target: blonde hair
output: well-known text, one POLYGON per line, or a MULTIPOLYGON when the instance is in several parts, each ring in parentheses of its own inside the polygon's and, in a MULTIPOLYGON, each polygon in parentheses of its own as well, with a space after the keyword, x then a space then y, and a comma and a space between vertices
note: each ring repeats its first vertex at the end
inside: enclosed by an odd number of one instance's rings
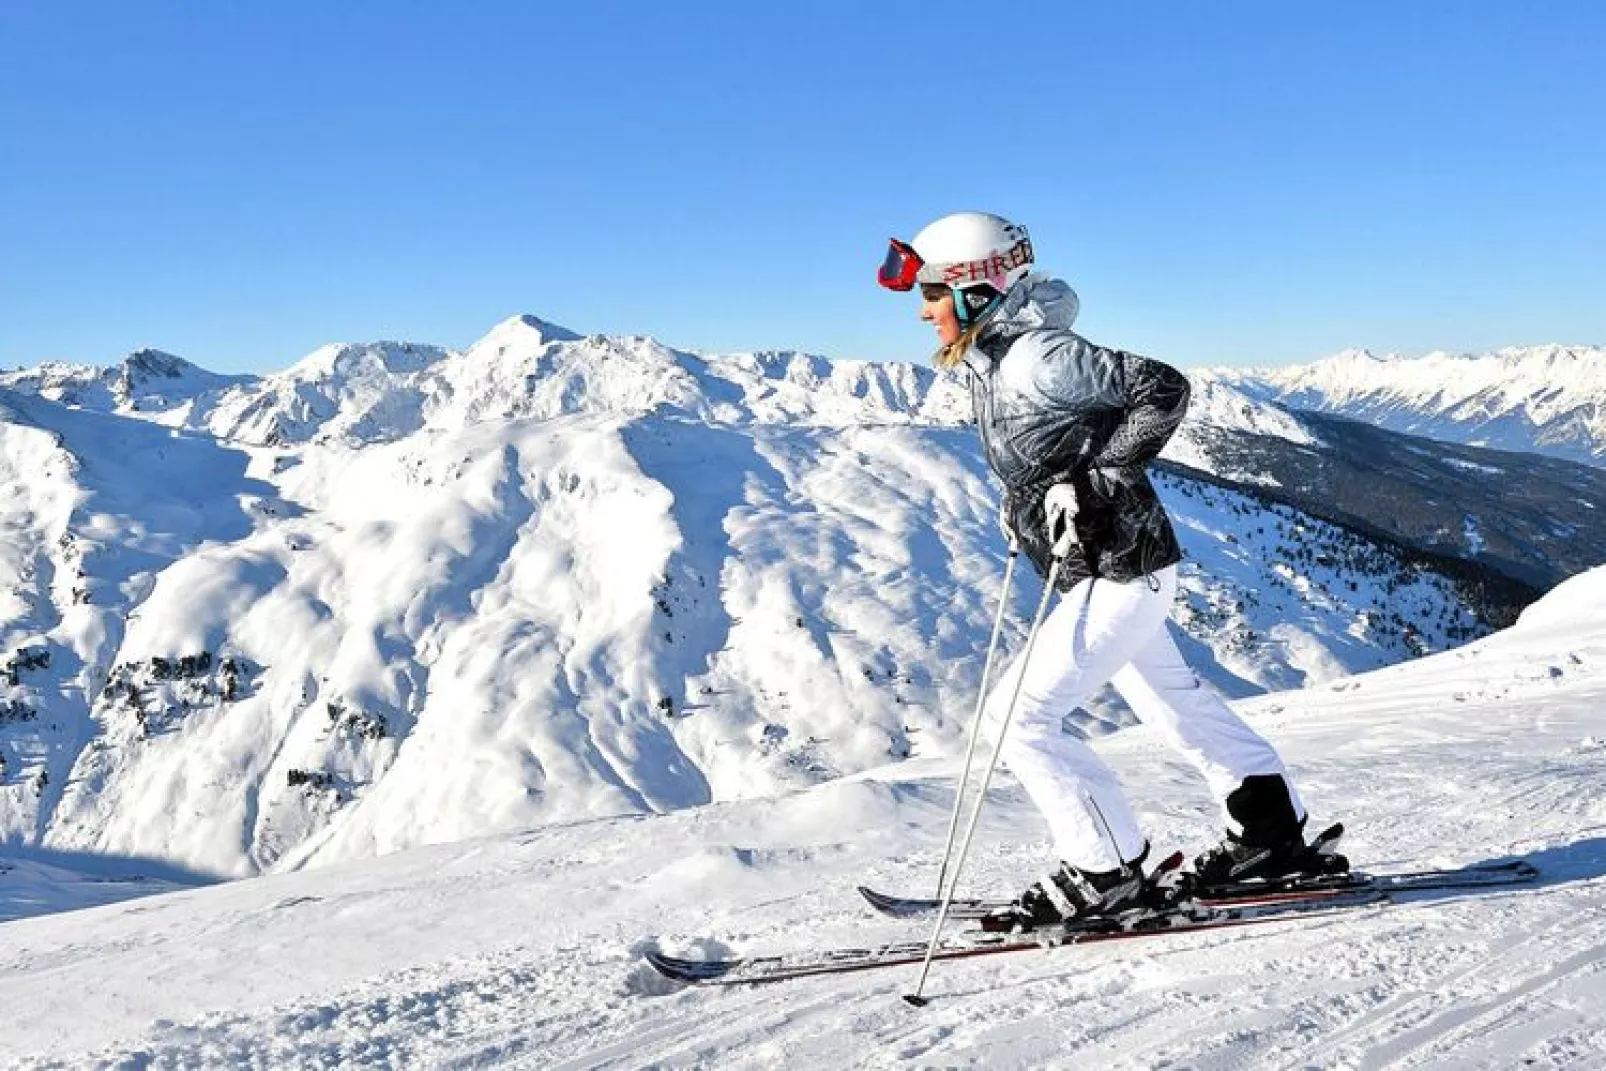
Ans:
POLYGON ((964 357, 990 317, 988 316, 966 328, 954 342, 939 349, 934 360, 938 368, 948 370, 955 368, 963 362, 964 357))

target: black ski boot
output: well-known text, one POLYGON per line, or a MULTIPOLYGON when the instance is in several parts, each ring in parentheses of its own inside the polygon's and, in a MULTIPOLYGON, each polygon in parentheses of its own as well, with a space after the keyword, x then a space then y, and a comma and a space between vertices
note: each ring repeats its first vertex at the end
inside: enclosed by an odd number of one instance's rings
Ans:
MULTIPOLYGON (((1315 845, 1307 845, 1303 835, 1304 819, 1296 817, 1284 778, 1276 775, 1249 776, 1226 800, 1228 813, 1242 826, 1242 833, 1229 832, 1221 843, 1197 857, 1188 887, 1195 893, 1243 882, 1272 882, 1297 878, 1346 873, 1350 867, 1346 858, 1333 852, 1325 836, 1315 845)), ((1340 834, 1341 826, 1330 832, 1340 834)))
POLYGON ((1114 870, 1098 872, 1086 871, 1064 862, 1049 876, 1032 885, 1008 907, 985 916, 980 921, 981 929, 990 932, 1022 932, 1045 926, 1096 918, 1108 918, 1112 922, 1122 914, 1149 906, 1152 886, 1141 867, 1149 851, 1146 846, 1144 852, 1136 859, 1114 870))

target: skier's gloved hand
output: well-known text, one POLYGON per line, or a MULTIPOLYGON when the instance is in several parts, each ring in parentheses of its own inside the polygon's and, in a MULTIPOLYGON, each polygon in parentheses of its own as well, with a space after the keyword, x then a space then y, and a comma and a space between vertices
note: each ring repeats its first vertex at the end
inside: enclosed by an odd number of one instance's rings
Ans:
POLYGON ((1078 503, 1075 488, 1069 483, 1058 483, 1049 488, 1044 497, 1044 508, 1047 520, 1047 532, 1053 555, 1057 558, 1064 558, 1078 542, 1078 538, 1074 521, 1078 511, 1078 503))
POLYGON ((1011 553, 1017 552, 1019 548, 1019 540, 1013 528, 1010 517, 1011 512, 1009 498, 1006 496, 1001 499, 997 517, 999 529, 1005 539, 1011 553))

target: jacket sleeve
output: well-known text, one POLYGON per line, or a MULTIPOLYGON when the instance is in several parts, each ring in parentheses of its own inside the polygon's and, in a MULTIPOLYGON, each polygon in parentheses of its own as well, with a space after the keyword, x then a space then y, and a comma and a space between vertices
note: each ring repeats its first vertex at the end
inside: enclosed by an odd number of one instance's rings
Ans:
POLYGON ((1182 373, 1161 362, 1122 352, 1114 355, 1119 365, 1117 379, 1123 394, 1121 420, 1092 460, 1093 467, 1106 469, 1145 465, 1157 457, 1185 416, 1190 396, 1190 383, 1182 373))

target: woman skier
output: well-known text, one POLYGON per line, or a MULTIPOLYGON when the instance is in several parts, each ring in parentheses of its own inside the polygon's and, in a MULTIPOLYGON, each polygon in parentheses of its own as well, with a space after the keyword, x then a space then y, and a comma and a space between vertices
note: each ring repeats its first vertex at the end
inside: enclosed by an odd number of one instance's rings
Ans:
POLYGON ((989 465, 1004 488, 999 520, 1012 548, 1020 547, 1044 577, 1057 558, 1060 602, 1043 622, 1030 666, 1017 659, 1001 677, 986 701, 989 716, 999 717, 1025 674, 1002 755, 1046 820, 1062 864, 986 924, 995 929, 1025 928, 1082 916, 1121 913, 1145 902, 1149 884, 1142 866, 1149 847, 1114 773, 1084 741, 1061 730, 1063 717, 1109 681, 1139 717, 1200 770, 1229 820, 1225 840, 1195 860, 1194 886, 1343 870, 1347 863, 1304 841, 1305 811, 1276 751, 1191 672, 1166 630, 1181 552, 1173 528, 1145 471, 1183 418, 1189 399, 1188 379, 1166 364, 1092 344, 1071 331, 1080 303, 1068 284, 1033 270, 1033 250, 1025 229, 990 213, 963 212, 939 218, 907 243, 893 239, 878 279, 889 290, 922 292, 921 318, 936 328, 939 367, 968 369, 976 419, 989 465))

